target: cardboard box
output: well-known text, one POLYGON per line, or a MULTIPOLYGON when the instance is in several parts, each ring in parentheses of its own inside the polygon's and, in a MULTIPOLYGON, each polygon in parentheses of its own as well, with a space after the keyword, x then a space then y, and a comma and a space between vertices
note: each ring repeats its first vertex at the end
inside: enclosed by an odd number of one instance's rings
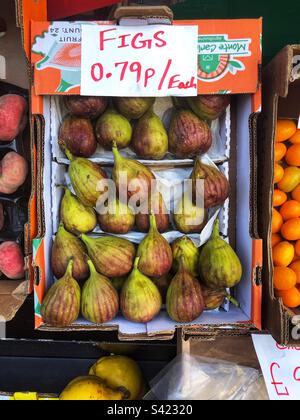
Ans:
POLYGON ((264 94, 263 111, 261 122, 261 137, 258 142, 259 168, 259 176, 262 181, 259 187, 259 205, 258 209, 259 219, 259 231, 264 240, 264 260, 263 279, 264 289, 263 318, 265 326, 272 334, 275 340, 282 345, 293 344, 299 344, 300 340, 299 332, 300 326, 300 310, 291 310, 283 306, 282 300, 275 297, 273 278, 273 265, 271 239, 272 229, 272 218, 274 183, 274 153, 276 122, 278 118, 284 118, 298 120, 300 113, 300 104, 299 100, 300 90, 300 80, 299 67, 300 45, 295 45, 284 48, 264 70, 263 77, 264 94))
MULTIPOLYGON (((209 41, 220 42, 223 48, 231 48, 233 41, 235 48, 242 37, 242 50, 250 46, 251 52, 237 60, 242 64, 238 71, 225 64, 213 82, 208 83, 200 76, 199 81, 199 91, 209 93, 221 93, 221 87, 226 86, 222 93, 244 93, 233 97, 232 106, 227 112, 228 117, 224 132, 229 139, 231 151, 229 173, 233 187, 229 203, 223 210, 222 220, 226 235, 233 245, 235 244, 244 267, 244 275, 243 280, 236 290, 237 298, 240 302, 241 309, 232 308, 227 312, 206 313, 192 325, 185 325, 185 329, 212 331, 222 329, 248 329, 261 327, 261 286, 259 277, 262 257, 262 244, 257 233, 256 206, 256 120, 261 106, 259 72, 261 60, 260 40, 261 36, 261 20, 245 20, 241 21, 204 21, 174 22, 179 25, 186 24, 199 25, 203 37, 210 35, 209 41), (214 38, 221 33, 225 35, 214 38)), ((32 90, 32 109, 36 119, 40 122, 39 136, 37 138, 39 154, 38 159, 38 200, 40 233, 34 241, 35 289, 35 313, 36 328, 43 330, 59 331, 43 323, 39 312, 45 291, 50 285, 52 280, 49 259, 54 232, 52 220, 53 210, 58 212, 48 198, 52 193, 51 189, 55 184, 53 176, 57 168, 57 164, 52 165, 53 116, 57 109, 55 103, 60 100, 57 88, 61 81, 62 71, 58 68, 47 67, 43 68, 34 67, 34 86, 32 90), (40 93, 58 96, 54 99, 49 96, 41 96, 40 93), (52 179, 52 185, 47 181, 52 179), (49 82, 47 87, 45 80, 49 82)), ((167 317, 163 310, 159 317, 148 324, 132 324, 120 317, 107 325, 98 326, 90 324, 81 319, 66 330, 118 330, 120 338, 124 340, 167 340, 173 337, 178 326, 167 317)), ((31 37, 35 43, 38 36, 45 32, 50 24, 46 22, 33 22, 31 37)), ((153 17, 161 22, 155 8, 155 13, 147 8, 147 13, 143 18, 143 24, 153 22, 153 17)), ((33 64, 39 63, 43 57, 36 53, 32 53, 33 64)), ((67 94, 75 94, 79 92, 79 86, 71 86, 67 94)), ((226 58, 226 64, 237 58, 232 54, 226 58)), ((214 65, 218 67, 220 57, 213 56, 214 65)), ((166 20, 165 8, 162 8, 162 21, 166 20)), ((117 13, 121 20, 125 18, 122 10, 117 13)), ((59 203, 59 196, 55 196, 54 203, 59 203)), ((206 42, 201 37, 200 42, 206 42)))
MULTIPOLYGON (((29 202, 28 207, 26 202, 25 209, 21 211, 17 204, 14 205, 15 210, 21 218, 25 217, 24 224, 24 228, 21 224, 21 219, 14 221, 15 225, 9 235, 9 240, 16 240, 24 247, 26 278, 19 281, 0 280, 0 315, 5 321, 9 321, 13 319, 16 313, 25 301, 27 295, 33 291, 32 243, 32 239, 37 235, 36 222, 36 203, 35 186, 34 182, 36 178, 36 151, 33 119, 32 121, 30 117, 30 123, 24 133, 14 142, 8 145, 6 148, 17 151, 25 157, 29 164, 29 174, 28 179, 18 193, 29 202), (22 231, 23 231, 18 238, 12 238, 22 231)), ((16 12, 14 3, 9 0, 3 0, 3 9, 0 16, 7 22, 7 31, 5 35, 1 40, 0 52, 1 58, 1 67, 3 71, 1 77, 3 79, 0 83, 0 94, 13 93, 19 94, 25 96, 29 102, 28 90, 29 86, 29 79, 28 64, 25 56, 21 39, 21 32, 16 25, 16 12)), ((13 200, 13 199, 6 204, 13 206, 13 200)), ((9 228, 6 233, 9 234, 9 228)))

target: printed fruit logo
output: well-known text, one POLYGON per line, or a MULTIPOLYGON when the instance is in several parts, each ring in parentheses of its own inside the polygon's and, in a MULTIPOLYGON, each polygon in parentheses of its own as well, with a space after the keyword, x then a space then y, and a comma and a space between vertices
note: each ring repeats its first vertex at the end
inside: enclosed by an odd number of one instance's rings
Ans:
POLYGON ((227 73, 230 73, 235 76, 239 71, 245 71, 245 64, 239 59, 242 58, 251 56, 250 45, 252 41, 251 39, 230 40, 227 35, 213 35, 209 36, 199 36, 198 49, 199 58, 198 61, 198 79, 207 82, 214 82, 225 77, 227 73))

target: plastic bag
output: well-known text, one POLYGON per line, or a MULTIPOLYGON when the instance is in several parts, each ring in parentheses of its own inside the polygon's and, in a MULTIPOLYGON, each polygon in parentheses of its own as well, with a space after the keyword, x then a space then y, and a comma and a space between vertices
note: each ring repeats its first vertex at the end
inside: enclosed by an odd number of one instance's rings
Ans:
POLYGON ((144 399, 149 400, 255 400, 269 400, 265 384, 260 372, 254 369, 240 366, 222 361, 186 355, 181 355, 174 359, 150 384, 151 390, 144 399))

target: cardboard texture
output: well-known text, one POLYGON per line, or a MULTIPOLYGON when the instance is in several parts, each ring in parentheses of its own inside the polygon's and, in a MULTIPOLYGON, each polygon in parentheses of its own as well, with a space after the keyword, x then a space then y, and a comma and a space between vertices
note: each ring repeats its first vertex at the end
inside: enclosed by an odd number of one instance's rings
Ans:
POLYGON ((263 318, 265 326, 272 334, 275 340, 282 345, 299 344, 299 331, 300 325, 299 310, 293 311, 284 307, 281 299, 277 299, 274 292, 272 248, 271 244, 272 218, 274 183, 274 153, 276 122, 278 118, 299 119, 300 111, 299 97, 300 93, 300 87, 299 72, 294 71, 294 57, 300 56, 300 44, 284 48, 265 69, 263 75, 263 82, 264 90, 263 113, 260 123, 261 127, 260 134, 261 138, 258 139, 259 155, 259 177, 262 181, 259 187, 259 203, 258 207, 259 221, 259 231, 264 241, 263 280, 264 287, 263 318), (299 328, 294 328, 297 323, 299 328))

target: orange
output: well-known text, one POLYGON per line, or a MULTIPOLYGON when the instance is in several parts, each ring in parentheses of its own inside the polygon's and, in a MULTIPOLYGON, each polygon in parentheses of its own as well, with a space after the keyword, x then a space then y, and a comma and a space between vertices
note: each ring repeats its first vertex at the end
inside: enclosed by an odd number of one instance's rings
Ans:
POLYGON ((281 242, 282 240, 281 236, 278 234, 272 234, 272 248, 273 248, 281 242))
POLYGON ((282 205, 282 206, 280 210, 280 213, 284 221, 291 220, 289 219, 294 219, 300 217, 300 202, 293 200, 291 200, 282 205))
POLYGON ((274 194, 274 199, 273 203, 274 207, 279 207, 283 205, 287 200, 287 194, 277 189, 275 189, 274 194))
POLYGON ((289 308, 298 308, 300 305, 300 294, 299 290, 295 287, 294 287, 287 291, 276 291, 276 296, 282 298, 284 305, 289 308))
POLYGON ((300 257, 295 254, 294 258, 292 262, 292 263, 296 262, 300 260, 300 257))
POLYGON ((274 266, 277 267, 288 267, 292 262, 294 258, 295 253, 294 246, 288 242, 281 242, 273 248, 273 258, 274 266))
POLYGON ((295 245, 295 252, 298 257, 300 257, 300 240, 298 240, 295 245))
POLYGON ((287 148, 285 144, 283 143, 276 143, 275 146, 275 162, 279 162, 280 161, 285 157, 287 150, 287 148))
POLYGON ((295 272, 290 268, 282 267, 275 267, 274 272, 274 288, 280 291, 286 291, 296 286, 297 280, 297 276, 295 272))
POLYGON ((300 142, 300 129, 297 129, 296 133, 289 139, 290 142, 294 144, 299 144, 300 142))
POLYGON ((274 184, 281 182, 284 176, 285 172, 282 166, 277 163, 275 163, 274 170, 274 184))
POLYGON ((291 166, 300 166, 300 144, 293 144, 288 150, 285 157, 286 163, 291 166))
MULTIPOLYGON (((284 175, 282 179, 278 182, 278 189, 286 193, 289 193, 293 191, 300 183, 300 169, 296 167, 287 167, 284 171, 284 175)), ((280 169, 278 167, 275 171, 275 174, 279 177, 280 173, 280 169)), ((276 164, 274 164, 278 166, 280 165, 276 164)))
POLYGON ((292 192, 292 198, 295 200, 300 202, 300 185, 298 185, 292 192))
POLYGON ((276 142, 283 142, 289 139, 294 136, 297 130, 297 127, 295 122, 291 120, 285 120, 281 119, 283 120, 278 120, 276 130, 276 136, 275 138, 276 142))
POLYGON ((291 219, 284 223, 281 229, 281 233, 284 238, 289 241, 296 241, 300 240, 300 218, 295 218, 297 219, 291 219))
POLYGON ((275 209, 273 209, 272 229, 272 233, 275 234, 275 233, 279 233, 281 229, 283 224, 283 220, 281 214, 275 209))
POLYGON ((294 262, 290 265, 290 269, 292 269, 296 275, 297 279, 296 277, 296 283, 299 284, 300 284, 300 260, 294 262))

